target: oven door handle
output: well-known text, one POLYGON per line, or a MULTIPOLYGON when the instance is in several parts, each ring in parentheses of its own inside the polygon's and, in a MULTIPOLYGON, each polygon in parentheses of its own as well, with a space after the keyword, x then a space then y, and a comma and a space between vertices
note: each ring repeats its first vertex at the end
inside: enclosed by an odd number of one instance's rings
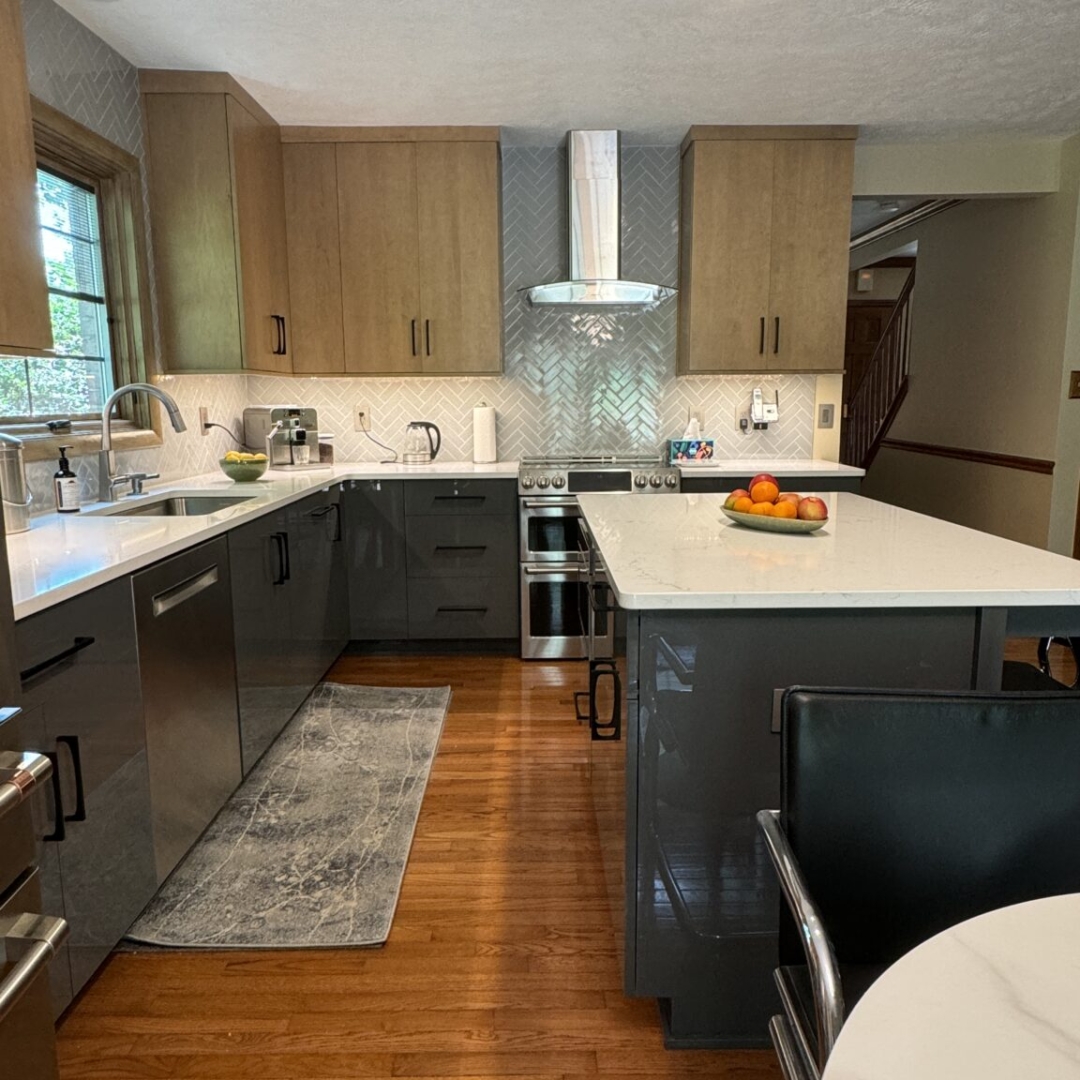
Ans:
POLYGON ((0 936, 3 940, 4 950, 9 959, 19 957, 0 985, 0 1025, 25 992, 44 969, 68 934, 68 924, 64 919, 34 914, 22 914, 0 920, 0 936))
POLYGON ((551 565, 537 566, 528 565, 521 567, 524 573, 531 576, 556 575, 572 575, 579 578, 581 574, 582 568, 580 564, 549 564, 551 565))
POLYGON ((0 755, 0 819, 23 802, 36 789, 37 785, 47 779, 52 771, 52 762, 44 755, 32 752, 21 753, 11 752, 0 755))
POLYGON ((572 508, 577 509, 579 505, 576 498, 562 499, 524 499, 523 502, 524 509, 557 508, 572 508))

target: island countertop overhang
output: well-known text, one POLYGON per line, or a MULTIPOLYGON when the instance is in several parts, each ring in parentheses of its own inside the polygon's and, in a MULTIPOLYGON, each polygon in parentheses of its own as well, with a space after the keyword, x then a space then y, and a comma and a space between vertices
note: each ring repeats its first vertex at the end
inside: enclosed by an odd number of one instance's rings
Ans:
POLYGON ((1080 561, 844 492, 820 494, 829 505, 830 520, 821 531, 799 536, 748 529, 726 519, 721 511, 723 495, 690 494, 631 497, 619 494, 582 494, 579 506, 599 549, 618 605, 631 611, 898 608, 1080 608, 1080 561))

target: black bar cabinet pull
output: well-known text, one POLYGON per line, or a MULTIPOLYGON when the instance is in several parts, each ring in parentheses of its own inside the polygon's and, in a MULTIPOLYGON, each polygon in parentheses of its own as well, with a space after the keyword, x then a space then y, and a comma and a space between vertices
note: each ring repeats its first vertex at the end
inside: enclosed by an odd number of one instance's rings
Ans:
POLYGON ((341 510, 341 505, 337 501, 331 504, 330 508, 335 514, 335 530, 332 542, 337 543, 343 541, 343 528, 341 510))
POLYGON ((52 763, 51 783, 54 802, 54 831, 42 837, 43 841, 54 842, 61 842, 66 838, 65 820, 59 770, 58 755, 54 752, 45 752, 44 756, 52 763))
POLYGON ((20 672, 20 682, 26 683, 37 678, 53 668, 72 658, 79 652, 95 643, 95 637, 75 637, 72 646, 55 655, 51 658, 20 672))
POLYGON ((283 532, 277 532, 270 535, 277 547, 278 563, 278 573, 273 582, 274 585, 283 585, 289 580, 288 567, 287 542, 287 534, 283 532))
POLYGON ((441 606, 436 609, 438 614, 453 613, 477 613, 484 614, 488 610, 486 606, 451 606, 441 606))
POLYGON ((425 319, 425 356, 431 356, 430 320, 425 319))
POLYGON ((417 324, 417 320, 415 318, 411 320, 410 336, 411 334, 411 352, 413 357, 417 356, 416 328, 417 324))
POLYGON ((759 354, 764 354, 765 350, 766 319, 763 315, 760 320, 760 329, 759 354))
POLYGON ((276 343, 272 349, 272 355, 283 355, 282 338, 281 317, 277 315, 271 315, 274 324, 276 339, 276 343))
POLYGON ((287 338, 287 333, 286 320, 285 316, 279 316, 281 332, 281 355, 287 355, 288 351, 287 338))
POLYGON ((451 501, 456 503, 467 502, 471 502, 482 503, 486 500, 486 496, 480 495, 437 495, 433 497, 433 502, 451 501))
POLYGON ((486 551, 487 545, 436 545, 433 551, 438 554, 469 552, 482 552, 486 551))
POLYGON ((76 808, 72 814, 64 816, 63 821, 86 821, 86 811, 85 792, 79 741, 78 736, 58 736, 55 742, 67 746, 71 755, 74 772, 76 789, 76 808))
POLYGON ((775 316, 774 333, 774 354, 778 354, 780 347, 780 316, 775 316))

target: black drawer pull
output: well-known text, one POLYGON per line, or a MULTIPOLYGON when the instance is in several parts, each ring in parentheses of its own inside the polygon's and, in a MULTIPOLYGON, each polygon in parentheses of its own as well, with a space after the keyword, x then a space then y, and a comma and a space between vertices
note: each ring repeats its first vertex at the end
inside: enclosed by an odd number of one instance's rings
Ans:
POLYGON ((62 794, 59 771, 58 755, 54 752, 45 752, 44 756, 52 763, 51 783, 54 802, 54 831, 43 836, 43 840, 49 842, 61 842, 65 840, 66 834, 62 794))
POLYGON ((71 754, 76 786, 76 808, 72 814, 63 816, 63 820, 80 822, 86 820, 86 811, 85 792, 79 740, 79 736, 58 736, 56 742, 67 746, 71 754))
POLYGON ((437 495, 432 498, 434 502, 444 501, 455 502, 464 502, 468 501, 482 503, 486 500, 486 496, 480 495, 458 495, 437 495))
POLYGON ((272 580, 272 585, 284 585, 290 578, 290 573, 288 549, 288 537, 286 532, 276 532, 271 534, 271 538, 276 544, 278 560, 278 575, 272 580))
POLYGON ((446 614, 473 613, 484 614, 488 610, 486 606, 441 606, 436 609, 436 614, 446 614))
POLYGON ((24 684, 33 680, 46 673, 50 669, 59 665, 75 656, 79 652, 95 643, 95 637, 75 637, 72 646, 49 659, 20 672, 20 681, 24 684))
POLYGON ((487 549, 487 545, 436 545, 434 549, 434 553, 441 554, 471 552, 477 552, 484 553, 487 549))

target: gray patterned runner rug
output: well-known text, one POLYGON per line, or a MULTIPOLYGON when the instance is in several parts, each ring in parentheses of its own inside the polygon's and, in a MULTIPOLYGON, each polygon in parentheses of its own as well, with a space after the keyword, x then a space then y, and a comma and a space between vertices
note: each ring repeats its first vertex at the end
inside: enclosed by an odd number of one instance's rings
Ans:
POLYGON ((426 784, 449 704, 450 688, 398 689, 322 683, 315 690, 130 929, 129 940, 156 945, 196 948, 264 948, 369 946, 383 943, 388 936, 426 784))

